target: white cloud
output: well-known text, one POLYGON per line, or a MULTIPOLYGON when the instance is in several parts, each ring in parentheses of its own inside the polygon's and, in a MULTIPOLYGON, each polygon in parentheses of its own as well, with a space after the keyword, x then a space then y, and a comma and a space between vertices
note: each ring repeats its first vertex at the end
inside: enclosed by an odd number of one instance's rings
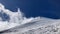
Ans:
MULTIPOLYGON (((59 22, 60 22, 60 20, 55 20, 56 19, 44 18, 44 17, 40 17, 40 16, 39 17, 35 17, 35 18, 34 17, 31 17, 31 18, 27 18, 23 15, 23 13, 20 11, 20 9, 18 8, 18 11, 17 12, 13 12, 8 9, 5 8, 5 6, 0 3, 0 13, 2 13, 2 14, 0 14, 0 31, 8 30, 8 31, 4 32, 2 34, 21 34, 24 33, 24 34, 29 34, 29 33, 36 32, 34 34, 39 34, 40 33, 40 34, 48 34, 49 33, 49 34, 55 34, 55 32, 50 32, 51 30, 53 30, 53 27, 55 29, 56 28, 57 29, 57 27, 60 28, 60 26, 57 26, 58 25, 60 24, 59 22), (9 19, 9 21, 7 20, 6 21, 3 21, 2 17, 1 16, 2 15, 4 17, 3 13, 7 14, 9 16, 10 19, 9 19), (9 32, 9 31, 12 31, 12 32, 9 32), (41 28, 42 30, 39 29, 41 28), (12 28, 11 30, 10 28, 12 28), (15 33, 14 31, 16 31, 15 33), (46 31, 48 32, 46 33, 46 31), (55 26, 56 26, 56 27, 55 26), (9 29, 9 30, 8 29, 9 29), (17 31, 16 30, 17 30, 17 31), (8 33, 7 33, 8 32, 8 33)), ((59 33, 60 31, 58 32, 59 33)), ((56 34, 57 34, 57 33, 56 34)))

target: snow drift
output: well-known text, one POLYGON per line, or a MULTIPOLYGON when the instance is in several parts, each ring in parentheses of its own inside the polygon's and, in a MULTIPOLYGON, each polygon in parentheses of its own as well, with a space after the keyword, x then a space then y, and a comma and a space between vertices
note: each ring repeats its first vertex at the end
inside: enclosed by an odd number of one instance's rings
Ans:
POLYGON ((41 17, 36 17, 34 18, 35 17, 27 18, 26 18, 20 10, 18 7, 17 12, 13 12, 8 9, 4 8, 6 7, 0 3, 0 34, 60 34, 59 31, 60 33, 60 20, 53 19, 41 17))

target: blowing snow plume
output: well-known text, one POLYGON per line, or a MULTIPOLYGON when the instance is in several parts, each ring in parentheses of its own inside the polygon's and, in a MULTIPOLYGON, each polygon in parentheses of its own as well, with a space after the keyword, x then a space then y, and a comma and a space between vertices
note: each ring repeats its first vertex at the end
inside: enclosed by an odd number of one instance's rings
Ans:
POLYGON ((10 10, 5 8, 5 6, 0 3, 0 34, 60 34, 60 20, 53 19, 41 17, 34 17, 36 18, 32 17, 30 18, 26 18, 20 10, 19 8, 18 8, 17 12, 10 11, 10 10))
POLYGON ((31 21, 33 18, 29 18, 27 19, 26 17, 22 17, 24 16, 22 12, 21 12, 19 8, 18 8, 17 12, 14 12, 9 10, 5 8, 5 6, 0 3, 0 31, 1 31, 12 28, 13 27, 24 24, 27 22, 31 21))
POLYGON ((5 8, 4 5, 3 6, 0 2, 0 31, 3 30, 8 29, 14 27, 20 23, 21 23, 21 22, 24 18, 22 12, 21 14, 19 7, 17 12, 13 12, 5 8))

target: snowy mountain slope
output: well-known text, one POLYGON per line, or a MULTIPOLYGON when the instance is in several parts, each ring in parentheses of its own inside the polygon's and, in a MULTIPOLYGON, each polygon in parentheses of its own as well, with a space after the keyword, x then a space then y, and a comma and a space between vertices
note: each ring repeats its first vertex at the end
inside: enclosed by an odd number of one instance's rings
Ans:
MULTIPOLYGON (((16 26, 16 27, 3 31, 4 34, 23 34, 24 33, 24 34, 30 34, 30 33, 34 33, 35 32, 36 34, 39 34, 40 33, 40 34, 42 33, 42 34, 45 34, 43 33, 46 30, 47 31, 49 30, 50 31, 50 30, 54 30, 53 28, 55 28, 56 25, 58 26, 57 24, 59 24, 59 21, 56 20, 48 20, 48 19, 41 18, 40 20, 36 20, 34 19, 35 21, 31 21, 31 22, 25 24, 24 25, 16 26), (44 20, 47 20, 47 21, 44 21, 44 20), (39 30, 39 29, 42 29, 42 30, 39 30), (31 32, 32 30, 33 32, 31 32), (56 24, 56 23, 58 23, 56 24), (50 21, 50 22, 49 21, 50 21), (46 23, 45 23, 46 22, 46 23), (48 22, 49 22, 49 23, 48 22), (36 32, 35 31, 36 31, 36 32), (38 32, 39 31, 39 32, 38 32)), ((37 18, 38 19, 38 18, 37 18)))
POLYGON ((40 17, 36 17, 34 18, 35 17, 27 18, 26 18, 20 10, 19 7, 17 12, 13 12, 8 9, 5 8, 4 5, 3 6, 0 2, 0 34, 60 34, 59 31, 60 33, 60 20, 56 19, 58 20, 54 19, 46 18, 42 17, 38 16, 40 17))
POLYGON ((26 34, 60 34, 60 23, 59 23, 57 24, 45 25, 40 27, 36 29, 29 30, 23 33, 26 34))
POLYGON ((55 21, 57 22, 50 24, 46 25, 48 24, 41 25, 38 27, 30 25, 32 26, 30 27, 29 28, 30 24, 28 27, 22 27, 24 28, 21 27, 13 28, 6 31, 5 30, 3 34, 59 34, 60 30, 60 25, 59 21, 55 21), (34 27, 35 27, 35 28, 34 29, 34 27))

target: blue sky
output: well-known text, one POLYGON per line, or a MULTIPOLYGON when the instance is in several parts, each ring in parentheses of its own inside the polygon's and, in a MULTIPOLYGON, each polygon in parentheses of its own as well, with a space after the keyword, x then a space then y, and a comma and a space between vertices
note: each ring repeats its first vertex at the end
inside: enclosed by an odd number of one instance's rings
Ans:
POLYGON ((59 3, 60 0, 0 0, 0 3, 4 4, 6 8, 7 8, 13 11, 17 11, 17 8, 21 8, 21 10, 24 14, 25 12, 26 17, 32 17, 41 16, 50 18, 59 19, 60 17, 60 1, 59 3))

